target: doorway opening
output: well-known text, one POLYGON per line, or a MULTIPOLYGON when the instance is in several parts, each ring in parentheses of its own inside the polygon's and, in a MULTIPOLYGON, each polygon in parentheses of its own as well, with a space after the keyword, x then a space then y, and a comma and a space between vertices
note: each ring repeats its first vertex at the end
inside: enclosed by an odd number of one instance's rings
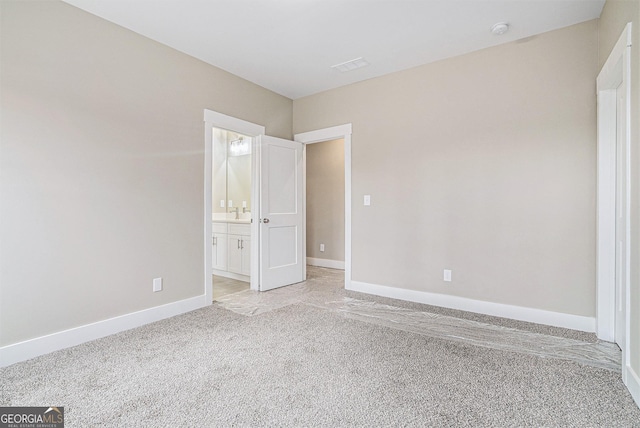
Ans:
POLYGON ((307 265, 331 268, 344 270, 345 263, 344 244, 345 205, 344 191, 345 187, 344 178, 344 138, 305 145, 306 155, 306 256, 307 265))
MULTIPOLYGON (((310 214, 306 212, 307 220, 304 225, 305 248, 309 264, 323 265, 329 267, 344 269, 345 273, 345 289, 351 289, 351 269, 352 264, 351 255, 352 248, 351 243, 351 228, 352 198, 351 175, 351 142, 352 124, 345 124, 337 126, 296 134, 294 140, 305 144, 305 156, 305 188, 307 186, 309 162, 308 164, 309 148, 312 152, 317 149, 321 151, 331 151, 330 144, 336 145, 341 144, 343 152, 342 158, 343 182, 344 213, 342 223, 344 227, 343 237, 344 237, 342 253, 344 257, 343 263, 333 258, 340 258, 340 251, 333 253, 338 255, 330 256, 325 242, 320 242, 315 231, 310 232, 306 229, 310 214), (320 244, 325 244, 324 252, 320 251, 320 244), (315 143, 324 143, 315 147, 315 143), (322 255, 319 257, 313 257, 318 254, 322 255), (309 250, 313 247, 313 252, 309 250)), ((335 222, 341 223, 340 216, 332 209, 332 215, 335 229, 335 222)), ((332 229, 331 222, 324 222, 318 227, 332 229)), ((317 209, 311 215, 323 215, 322 206, 317 209)), ((308 206, 307 196, 305 192, 305 206, 308 206)), ((333 168, 333 173, 338 173, 339 168, 333 168)), ((331 245, 341 245, 338 238, 337 243, 331 245)), ((326 197, 319 199, 326 201, 326 197)), ((305 279, 306 277, 306 263, 305 265, 305 279)), ((335 237, 336 230, 333 231, 335 237)), ((334 238, 331 242, 336 242, 334 238)))
POLYGON ((214 267, 217 274, 219 291, 224 292, 239 286, 235 281, 241 280, 244 287, 248 279, 251 288, 257 287, 254 262, 251 255, 256 253, 257 231, 251 222, 253 209, 252 204, 256 199, 253 189, 255 180, 254 172, 256 139, 265 132, 265 128, 259 125, 209 110, 204 109, 205 134, 204 237, 204 263, 205 269, 204 293, 206 302, 213 302, 214 276, 214 267), (229 179, 229 171, 233 174, 245 169, 249 163, 250 175, 241 177, 233 176, 229 179), (228 181, 239 183, 240 189, 228 189, 228 181), (249 193, 246 192, 247 180, 249 184, 249 193), (222 271, 226 276, 219 275, 222 271))
POLYGON ((249 289, 250 283, 251 229, 252 189, 252 137, 236 132, 214 127, 213 131, 212 152, 212 243, 213 300, 229 294, 249 289))

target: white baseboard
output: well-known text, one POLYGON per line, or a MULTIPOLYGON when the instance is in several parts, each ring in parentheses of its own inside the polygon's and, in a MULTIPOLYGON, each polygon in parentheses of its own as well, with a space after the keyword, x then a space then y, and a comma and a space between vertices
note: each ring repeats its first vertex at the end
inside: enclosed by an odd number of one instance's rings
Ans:
POLYGON ((5 367, 9 365, 94 340, 120 332, 184 313, 206 306, 212 302, 207 302, 203 295, 135 312, 51 334, 9 345, 0 348, 0 367, 5 367))
POLYGON ((632 368, 627 366, 625 369, 626 371, 626 385, 632 396, 636 404, 640 407, 640 377, 632 368))
POLYGON ((250 276, 239 274, 234 273, 232 272, 213 269, 212 272, 213 275, 219 276, 223 277, 237 280, 245 282, 250 282, 250 276))
POLYGON ((334 260, 317 258, 307 257, 307 264, 309 265, 328 268, 344 270, 345 268, 345 262, 343 261, 334 260))
POLYGON ((538 309, 515 306, 476 300, 462 297, 404 289, 355 281, 347 285, 348 290, 356 291, 386 297, 460 310, 494 316, 583 331, 588 332, 595 332, 595 318, 554 312, 538 309))

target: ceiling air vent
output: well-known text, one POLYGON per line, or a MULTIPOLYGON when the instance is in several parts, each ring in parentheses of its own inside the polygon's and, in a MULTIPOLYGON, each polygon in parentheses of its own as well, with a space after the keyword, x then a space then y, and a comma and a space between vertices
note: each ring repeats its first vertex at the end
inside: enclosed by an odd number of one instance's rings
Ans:
POLYGON ((331 68, 335 69, 341 72, 348 72, 369 65, 369 64, 364 58, 360 57, 355 59, 354 59, 341 63, 331 66, 331 68))

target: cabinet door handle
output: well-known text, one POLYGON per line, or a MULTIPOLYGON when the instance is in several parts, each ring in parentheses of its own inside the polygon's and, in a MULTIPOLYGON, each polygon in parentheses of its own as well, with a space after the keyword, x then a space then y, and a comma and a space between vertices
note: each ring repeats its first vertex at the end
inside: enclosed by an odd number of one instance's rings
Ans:
POLYGON ((217 244, 217 238, 215 237, 213 237, 213 245, 216 246, 217 244))
POLYGON ((240 245, 241 240, 239 238, 237 241, 237 248, 239 249, 241 248, 240 245))
POLYGON ((244 249, 244 242, 245 241, 241 240, 241 247, 239 248, 244 249))

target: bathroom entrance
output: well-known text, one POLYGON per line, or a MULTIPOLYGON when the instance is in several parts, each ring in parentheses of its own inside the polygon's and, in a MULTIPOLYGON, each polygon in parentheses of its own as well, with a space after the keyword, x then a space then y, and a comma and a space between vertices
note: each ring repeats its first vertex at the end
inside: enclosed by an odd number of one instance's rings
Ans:
POLYGON ((213 299, 249 288, 251 271, 251 222, 252 148, 253 138, 236 132, 214 127, 212 145, 212 263, 213 299))
POLYGON ((305 264, 303 235, 304 212, 303 149, 302 143, 264 135, 265 127, 211 111, 204 110, 205 132, 205 300, 213 301, 213 288, 219 290, 226 287, 215 286, 231 280, 249 283, 251 290, 263 291, 303 281, 305 264))

